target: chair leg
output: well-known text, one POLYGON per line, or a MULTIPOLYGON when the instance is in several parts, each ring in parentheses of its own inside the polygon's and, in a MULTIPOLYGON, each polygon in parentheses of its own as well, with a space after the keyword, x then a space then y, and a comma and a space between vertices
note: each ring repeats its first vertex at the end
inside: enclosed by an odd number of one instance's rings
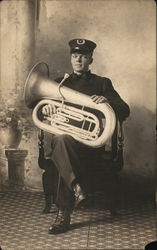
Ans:
POLYGON ((110 203, 110 209, 109 207, 110 211, 110 214, 113 216, 117 216, 118 214, 118 210, 117 212, 118 208, 118 205, 117 207, 118 200, 116 201, 117 200, 112 200, 110 203))
POLYGON ((45 214, 50 213, 52 202, 53 204, 53 199, 52 194, 46 193, 45 194, 45 207, 42 212, 43 213, 45 214))
POLYGON ((111 193, 110 208, 109 207, 111 215, 114 216, 118 215, 118 211, 120 199, 120 184, 119 179, 117 175, 116 174, 113 178, 112 186, 111 189, 111 193))

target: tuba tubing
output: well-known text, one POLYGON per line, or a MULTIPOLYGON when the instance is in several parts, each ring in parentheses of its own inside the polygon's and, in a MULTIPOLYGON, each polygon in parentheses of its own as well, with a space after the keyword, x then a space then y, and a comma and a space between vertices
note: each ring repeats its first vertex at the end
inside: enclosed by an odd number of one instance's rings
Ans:
MULTIPOLYGON (((105 103, 101 104, 95 104, 94 106, 92 101, 90 104, 91 99, 89 97, 88 107, 99 110, 100 111, 104 114, 105 114, 105 126, 102 133, 100 137, 99 137, 95 140, 88 140, 82 139, 82 138, 81 134, 80 137, 75 135, 71 132, 66 132, 66 134, 68 134, 72 136, 78 141, 82 143, 91 147, 97 148, 103 146, 106 142, 109 138, 110 139, 114 131, 115 127, 115 122, 116 122, 115 118, 115 114, 114 114, 112 109, 109 104, 105 103)), ((57 134, 59 135, 63 134, 63 131, 59 129, 56 129, 45 124, 37 118, 37 114, 40 107, 44 105, 51 104, 53 105, 53 101, 49 99, 44 99, 46 100, 41 100, 35 107, 32 114, 32 118, 34 122, 35 125, 39 128, 45 131, 53 134, 57 134)), ((86 104, 86 100, 84 103, 82 100, 81 105, 85 106, 86 104)), ((85 97, 87 97, 81 95, 81 99, 85 97)), ((72 100, 70 100, 71 104, 72 102, 72 100)), ((76 95, 77 97, 79 96, 77 95, 76 95)), ((79 98, 80 100, 80 95, 79 98)), ((76 104, 76 99, 75 102, 76 104)), ((69 102, 69 98, 68 101, 69 102)))
POLYGON ((24 94, 25 96, 25 102, 27 107, 33 109, 32 116, 33 121, 36 126, 41 129, 47 132, 54 134, 62 134, 64 133, 69 134, 75 138, 78 141, 82 143, 91 147, 97 148, 103 146, 107 140, 111 138, 113 133, 115 129, 116 121, 116 117, 114 112, 111 106, 107 103, 101 103, 97 104, 92 101, 91 97, 87 95, 71 89, 63 85, 58 89, 58 83, 52 80, 47 78, 47 71, 46 76, 42 74, 42 76, 38 71, 38 66, 44 63, 39 63, 33 67, 28 76, 26 81, 24 94), (63 99, 69 103, 76 104, 98 110, 98 111, 102 112, 105 118, 105 125, 102 132, 100 136, 99 136, 94 140, 82 139, 81 136, 81 131, 79 136, 69 132, 65 132, 55 128, 55 129, 51 126, 44 123, 38 119, 38 112, 43 105, 52 104, 54 100, 60 101, 62 106, 63 99))

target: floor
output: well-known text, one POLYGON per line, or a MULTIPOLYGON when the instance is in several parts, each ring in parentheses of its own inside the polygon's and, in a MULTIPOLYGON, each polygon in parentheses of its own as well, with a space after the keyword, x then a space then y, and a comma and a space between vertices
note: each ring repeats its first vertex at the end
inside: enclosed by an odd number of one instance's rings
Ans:
POLYGON ((104 201, 105 200, 102 194, 96 194, 92 202, 92 206, 87 206, 73 212, 70 231, 60 235, 48 235, 48 229, 55 219, 56 213, 56 207, 52 205, 51 213, 47 214, 41 214, 44 207, 44 198, 43 193, 39 192, 13 191, 0 191, 0 245, 2 250, 34 250, 75 249, 110 249, 114 250, 119 249, 121 250, 126 249, 132 250, 133 249, 142 250, 147 243, 156 240, 156 214, 154 202, 150 199, 141 200, 126 200, 121 203, 118 216, 112 217, 104 201))

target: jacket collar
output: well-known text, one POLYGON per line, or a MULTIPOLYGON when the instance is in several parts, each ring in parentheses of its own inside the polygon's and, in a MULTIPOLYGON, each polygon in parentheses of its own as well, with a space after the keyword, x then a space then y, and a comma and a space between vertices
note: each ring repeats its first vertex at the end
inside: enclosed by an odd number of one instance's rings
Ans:
POLYGON ((89 71, 82 73, 84 74, 79 75, 74 72, 71 74, 71 77, 74 79, 90 79, 92 74, 91 73, 90 69, 89 71))

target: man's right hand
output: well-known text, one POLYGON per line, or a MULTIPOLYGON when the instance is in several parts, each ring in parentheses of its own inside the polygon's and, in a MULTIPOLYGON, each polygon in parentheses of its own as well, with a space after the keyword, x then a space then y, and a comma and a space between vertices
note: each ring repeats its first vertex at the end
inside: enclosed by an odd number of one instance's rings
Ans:
POLYGON ((45 105, 42 109, 42 114, 46 116, 52 116, 55 112, 56 109, 54 105, 50 104, 45 105))

